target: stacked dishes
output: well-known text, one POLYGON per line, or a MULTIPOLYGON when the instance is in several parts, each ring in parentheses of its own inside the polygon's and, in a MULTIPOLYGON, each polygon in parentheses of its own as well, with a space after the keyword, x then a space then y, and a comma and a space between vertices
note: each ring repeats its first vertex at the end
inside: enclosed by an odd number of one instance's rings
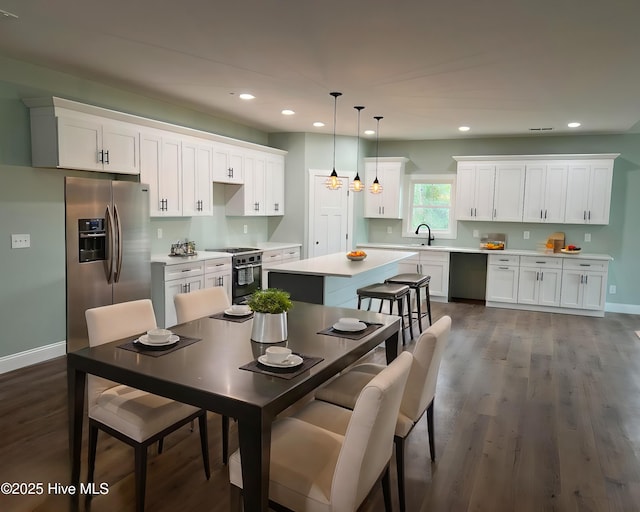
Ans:
POLYGON ((170 330, 159 328, 149 330, 146 334, 140 336, 138 340, 143 345, 155 347, 164 347, 172 345, 179 341, 179 336, 175 335, 170 330))

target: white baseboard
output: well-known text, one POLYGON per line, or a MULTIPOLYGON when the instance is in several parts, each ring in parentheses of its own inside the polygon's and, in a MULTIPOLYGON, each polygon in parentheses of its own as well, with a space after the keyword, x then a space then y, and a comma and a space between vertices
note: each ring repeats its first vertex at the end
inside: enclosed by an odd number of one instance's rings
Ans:
POLYGON ((66 340, 54 343, 48 345, 1 357, 0 358, 0 374, 4 373, 49 360, 66 354, 66 340))
POLYGON ((640 305, 625 304, 615 303, 605 303, 605 311, 609 312, 618 313, 629 314, 640 315, 640 305))

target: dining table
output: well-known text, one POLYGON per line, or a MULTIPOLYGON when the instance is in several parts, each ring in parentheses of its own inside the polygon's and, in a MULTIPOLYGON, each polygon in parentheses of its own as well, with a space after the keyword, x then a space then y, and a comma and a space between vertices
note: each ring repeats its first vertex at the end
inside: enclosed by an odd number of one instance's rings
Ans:
POLYGON ((86 376, 91 374, 220 414, 237 420, 238 441, 242 463, 243 499, 245 512, 268 511, 270 453, 272 424, 278 415, 384 342, 387 363, 397 357, 400 317, 367 311, 294 301, 293 307, 287 314, 287 340, 276 344, 259 343, 251 340, 253 320, 214 315, 171 327, 173 333, 192 340, 186 346, 160 354, 125 348, 135 337, 119 340, 96 347, 87 347, 67 354, 69 441, 72 485, 79 487, 86 376), (255 363, 268 347, 274 345, 287 347, 313 365, 292 376, 255 363), (362 334, 337 332, 332 326, 344 317, 357 318, 368 327, 362 334))

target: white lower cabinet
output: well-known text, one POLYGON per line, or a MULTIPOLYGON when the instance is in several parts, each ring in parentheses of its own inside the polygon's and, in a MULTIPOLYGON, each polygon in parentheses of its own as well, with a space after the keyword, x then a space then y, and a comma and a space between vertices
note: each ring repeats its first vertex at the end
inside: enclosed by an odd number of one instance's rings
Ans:
POLYGON ((439 251, 419 251, 418 256, 404 260, 399 263, 399 273, 417 273, 430 276, 429 289, 430 297, 440 297, 447 300, 449 291, 449 265, 450 257, 449 252, 439 251))
POLYGON ((560 297, 562 270, 562 261, 560 258, 548 257, 540 257, 522 256, 520 259, 520 266, 518 282, 518 304, 525 304, 551 306, 556 307, 560 305, 560 297))
POLYGON ((608 263, 597 260, 575 260, 565 259, 563 264, 561 299, 561 306, 565 307, 589 310, 604 310, 608 268, 608 263))
POLYGON ((519 256, 501 255, 488 255, 488 261, 487 274, 486 297, 486 301, 492 301, 510 303, 518 303, 519 264, 519 256))
POLYGON ((230 302, 232 301, 231 292, 231 258, 216 258, 216 259, 205 260, 204 288, 220 287, 224 287, 230 302))
POLYGON ((272 267, 283 263, 300 260, 300 247, 293 247, 284 249, 266 250, 264 251, 262 257, 262 288, 264 289, 268 288, 268 270, 272 267))

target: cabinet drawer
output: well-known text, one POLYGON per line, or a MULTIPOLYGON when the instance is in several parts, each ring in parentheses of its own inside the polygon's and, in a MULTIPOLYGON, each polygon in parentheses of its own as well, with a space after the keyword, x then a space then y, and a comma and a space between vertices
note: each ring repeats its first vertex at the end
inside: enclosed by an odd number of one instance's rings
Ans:
POLYGON ((562 268, 562 258, 538 256, 522 256, 520 259, 520 267, 533 267, 538 268, 542 267, 553 268, 562 268))
POLYGON ((434 251, 424 250, 419 252, 420 256, 419 257, 421 263, 432 262, 448 262, 450 256, 449 252, 441 251, 434 251))
POLYGON ((564 258, 563 265, 563 269, 579 270, 588 271, 600 271, 604 272, 608 270, 608 261, 583 259, 564 258))
POLYGON ((262 261, 263 267, 267 267, 271 265, 278 265, 282 261, 283 257, 283 250, 270 250, 268 251, 264 251, 262 255, 262 261))
POLYGON ((287 260, 290 259, 300 259, 300 247, 297 247, 293 248, 283 249, 283 259, 287 260))
POLYGON ((231 262, 230 258, 219 258, 215 259, 205 260, 205 273, 208 274, 214 272, 229 271, 231 268, 231 262))
POLYGON ((488 265, 499 265, 506 266, 519 265, 520 261, 520 257, 515 255, 507 255, 490 254, 488 257, 488 265))
POLYGON ((167 281, 192 276, 202 275, 204 272, 204 266, 203 262, 195 262, 191 263, 187 263, 174 265, 165 265, 164 278, 167 281))

